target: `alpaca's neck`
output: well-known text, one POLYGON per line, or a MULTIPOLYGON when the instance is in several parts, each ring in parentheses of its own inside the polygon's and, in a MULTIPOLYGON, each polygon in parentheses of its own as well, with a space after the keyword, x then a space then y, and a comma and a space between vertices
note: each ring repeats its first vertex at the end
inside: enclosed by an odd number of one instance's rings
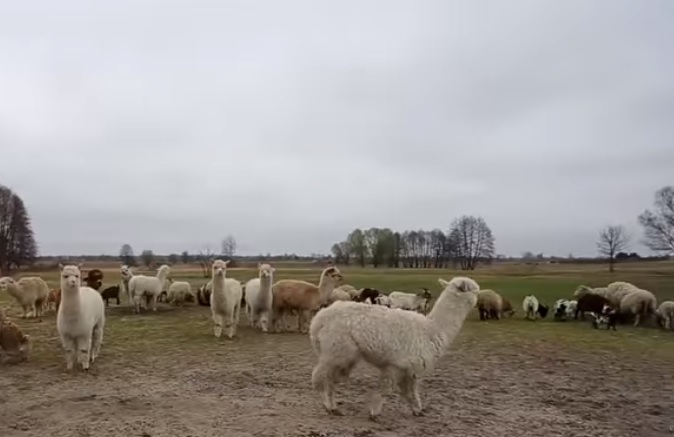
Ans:
POLYGON ((7 289, 9 294, 16 298, 20 298, 22 293, 19 287, 16 283, 12 283, 14 284, 9 285, 7 289))
POLYGON ((80 286, 67 286, 61 283, 61 302, 60 306, 63 312, 67 314, 78 314, 80 311, 80 286))
POLYGON ((212 295, 215 300, 220 300, 224 294, 226 278, 226 275, 223 274, 222 276, 216 275, 212 275, 212 295))
POLYGON ((329 298, 331 294, 335 287, 335 283, 332 279, 328 279, 325 274, 322 274, 320 280, 318 287, 319 294, 320 298, 320 302, 326 302, 329 298))
POLYGON ((438 349, 438 354, 443 354, 453 341, 461 329, 467 316, 474 307, 474 303, 469 299, 460 299, 452 293, 448 292, 443 292, 426 318, 431 319, 431 335, 438 349))
POLYGON ((162 287, 165 285, 166 279, 168 275, 168 272, 164 270, 161 270, 157 272, 156 276, 160 283, 162 287))
POLYGON ((263 291, 267 291, 271 289, 273 282, 273 278, 270 276, 261 276, 260 279, 260 290, 263 291))

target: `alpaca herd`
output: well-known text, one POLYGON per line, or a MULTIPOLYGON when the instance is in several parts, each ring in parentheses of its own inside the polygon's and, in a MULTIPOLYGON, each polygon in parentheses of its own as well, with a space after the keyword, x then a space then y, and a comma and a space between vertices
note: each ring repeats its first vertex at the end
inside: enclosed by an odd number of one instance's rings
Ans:
MULTIPOLYGON (((432 372, 438 359, 446 353, 473 308, 477 309, 481 320, 497 320, 515 313, 510 301, 494 290, 482 289, 472 278, 456 277, 449 281, 438 279, 442 291, 433 306, 431 291, 425 288, 415 293, 394 291, 387 294, 373 288, 357 288, 347 284, 339 285, 344 276, 336 266, 330 265, 321 271, 318 284, 292 279, 275 280, 275 269, 269 264, 258 264, 258 276, 243 283, 227 276, 228 261, 212 261, 210 281, 193 292, 190 282, 171 280, 169 265, 159 266, 155 276, 135 275, 127 265, 121 267, 121 283, 101 289, 103 273, 96 269, 90 270, 85 278, 81 277, 81 265, 60 265, 60 289, 50 290, 40 277, 25 277, 15 281, 9 277, 0 277, 0 291, 6 291, 22 308, 24 318, 32 317, 42 320, 42 309, 55 307, 57 331, 65 354, 66 368, 70 371, 77 365, 86 371, 100 354, 106 320, 106 309, 111 299, 120 304, 119 294, 125 294, 134 313, 139 314, 143 306, 156 312, 158 300, 178 305, 191 302, 210 307, 214 337, 236 337, 242 305, 252 328, 264 332, 284 332, 289 329, 287 315, 298 315, 297 331, 308 335, 317 360, 311 376, 313 386, 320 394, 324 408, 331 415, 341 415, 335 400, 335 384, 346 381, 358 362, 363 361, 379 369, 379 385, 369 406, 370 417, 375 419, 380 413, 386 397, 396 385, 415 416, 423 414, 418 382, 432 372)), ((551 310, 534 295, 527 295, 522 302, 524 317, 530 320, 545 318, 550 310, 556 320, 576 319, 590 312, 593 327, 605 326, 615 330, 616 320, 634 316, 636 327, 652 316, 666 329, 674 329, 674 301, 661 302, 660 307, 652 293, 625 282, 615 282, 604 288, 578 287, 573 300, 557 299, 551 310)), ((28 358, 34 342, 8 319, 0 307, 0 363, 20 363, 28 358)))

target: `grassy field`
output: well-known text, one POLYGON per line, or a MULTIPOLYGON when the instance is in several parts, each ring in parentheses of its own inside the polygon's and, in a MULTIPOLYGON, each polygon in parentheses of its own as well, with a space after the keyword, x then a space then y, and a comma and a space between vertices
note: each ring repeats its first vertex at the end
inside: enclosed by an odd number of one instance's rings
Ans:
MULTIPOLYGON (((509 299, 518 312, 512 319, 480 322, 475 309, 452 348, 457 358, 448 359, 440 368, 435 387, 424 396, 434 400, 436 416, 427 423, 426 433, 434 433, 451 422, 458 433, 471 422, 451 411, 457 400, 443 394, 457 385, 456 380, 445 382, 446 375, 459 374, 467 381, 480 375, 480 381, 467 382, 465 402, 470 403, 469 390, 487 390, 486 396, 503 396, 492 401, 512 411, 524 408, 529 415, 543 414, 550 405, 550 390, 569 390, 569 369, 620 366, 632 376, 603 381, 613 388, 603 391, 604 401, 615 410, 626 397, 648 409, 658 396, 652 393, 672 382, 641 381, 634 369, 646 370, 650 376, 665 378, 674 360, 674 333, 654 328, 635 328, 623 325, 615 332, 591 329, 588 322, 553 322, 551 317, 533 322, 524 320, 520 304, 526 294, 533 294, 549 305, 559 298, 570 298, 579 284, 601 286, 622 279, 654 292, 660 301, 674 298, 674 263, 626 264, 612 275, 605 271, 605 266, 543 265, 497 266, 468 273, 484 288, 494 289, 509 299), (533 393, 526 406, 511 391, 522 392, 518 375, 526 370, 527 376, 550 386, 545 391, 533 393), (550 379, 554 374, 561 378, 556 389, 550 379), (484 370, 488 363, 498 371, 484 370), (496 386, 498 395, 488 391, 496 386)), ((203 402, 211 402, 209 389, 199 385, 194 389, 195 379, 209 387, 226 385, 212 402, 219 403, 224 395, 235 406, 264 396, 278 399, 269 419, 279 428, 296 429, 297 423, 290 419, 280 424, 278 415, 303 413, 310 416, 308 432, 276 435, 307 435, 334 427, 344 436, 355 435, 374 426, 363 421, 336 423, 323 416, 318 400, 308 383, 314 359, 307 337, 297 334, 262 334, 249 328, 244 314, 235 340, 213 339, 209 308, 193 305, 181 309, 162 303, 158 312, 134 315, 124 301, 121 306, 110 305, 101 359, 92 368, 97 393, 117 394, 117 384, 124 380, 126 397, 156 396, 160 405, 178 391, 193 401, 196 415, 203 402), (261 372, 251 375, 252 364, 261 372), (129 388, 128 381, 134 381, 135 388, 129 388)), ((64 361, 55 326, 55 316, 52 312, 41 322, 19 320, 19 309, 2 292, 0 302, 24 331, 36 339, 32 360, 0 376, 0 390, 23 397, 25 408, 41 407, 54 416, 30 426, 36 434, 70 435, 71 427, 58 434, 58 417, 72 417, 76 409, 65 408, 60 401, 45 406, 39 395, 27 395, 43 380, 62 378, 64 361)), ((424 286, 437 295, 441 291, 437 279, 467 274, 459 271, 343 268, 344 282, 358 287, 374 287, 384 291, 415 291, 424 286)), ((633 405, 620 417, 575 423, 570 417, 558 424, 560 433, 604 435, 636 435, 632 416, 638 413, 633 405)), ((150 429, 150 435, 171 435, 177 423, 198 435, 218 435, 188 413, 171 426, 140 422, 127 416, 119 433, 150 429)), ((318 282, 320 268, 277 269, 276 279, 293 278, 318 282)), ((195 288, 207 281, 198 269, 181 266, 172 270, 172 278, 190 281, 195 288)), ((674 415, 674 401, 660 406, 658 412, 645 420, 655 436, 665 427, 661 414, 674 415)), ((417 426, 411 420, 403 404, 389 407, 399 409, 398 435, 415 435, 417 426)), ((228 276, 245 281, 257 275, 255 268, 228 269, 228 276)), ((505 426, 518 420, 499 416, 491 423, 484 422, 481 435, 500 435, 487 432, 493 426, 505 426)), ((104 286, 120 282, 117 266, 104 269, 104 286)), ((362 402, 371 381, 356 378, 362 388, 348 387, 362 402)), ((58 287, 58 271, 39 272, 51 287, 58 287)), ((52 396, 61 400, 63 392, 79 390, 67 379, 52 396)), ((576 389, 581 394, 595 383, 591 380, 578 380, 576 389)), ((583 415, 580 404, 563 405, 568 414, 583 415)), ((11 427, 0 427, 0 436, 23 435, 11 427)), ((261 419, 251 417, 251 426, 263 427, 261 419)), ((170 414, 170 402, 157 415, 170 414)), ((97 432, 88 429, 89 435, 116 435, 97 432)), ((361 411, 351 403, 351 415, 361 411)), ((262 435, 235 432, 231 435, 262 435)))

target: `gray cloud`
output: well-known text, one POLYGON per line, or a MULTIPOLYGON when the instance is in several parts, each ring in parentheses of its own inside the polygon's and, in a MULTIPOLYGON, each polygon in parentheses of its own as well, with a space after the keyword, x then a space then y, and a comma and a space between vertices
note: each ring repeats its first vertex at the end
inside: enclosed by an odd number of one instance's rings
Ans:
POLYGON ((243 253, 325 251, 353 227, 444 228, 461 213, 483 215, 495 233, 499 253, 518 254, 526 250, 560 254, 595 254, 595 235, 605 224, 622 223, 637 235, 636 215, 651 204, 653 192, 671 181, 674 104, 674 5, 666 0, 640 3, 624 0, 421 2, 384 0, 368 2, 233 2, 229 3, 122 1, 100 6, 81 1, 6 4, 0 17, 0 140, 3 162, 2 181, 22 195, 31 211, 42 253, 114 253, 127 241, 138 251, 147 248, 162 252, 198 249, 233 233, 243 253))

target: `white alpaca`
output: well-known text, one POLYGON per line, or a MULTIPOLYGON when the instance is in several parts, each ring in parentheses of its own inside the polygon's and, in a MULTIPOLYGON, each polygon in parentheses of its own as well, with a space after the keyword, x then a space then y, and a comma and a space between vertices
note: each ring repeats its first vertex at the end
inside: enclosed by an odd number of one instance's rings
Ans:
POLYGON ((537 298, 533 295, 528 295, 524 298, 522 306, 525 313, 525 319, 535 320, 538 312, 539 304, 537 298))
POLYGON ((49 289, 45 281, 39 277, 25 277, 16 281, 10 277, 4 277, 0 278, 0 290, 6 290, 16 301, 23 309, 23 318, 37 317, 41 322, 44 306, 49 294, 49 289))
POLYGON ((129 285, 130 280, 132 279, 134 275, 131 269, 128 265, 122 265, 120 270, 121 278, 122 278, 121 287, 122 292, 127 296, 129 306, 133 306, 134 304, 133 296, 131 295, 129 285))
POLYGON ((129 282, 129 294, 133 299, 136 313, 140 313, 141 300, 144 296, 147 301, 152 301, 152 310, 157 312, 157 299, 164 289, 168 275, 170 272, 170 267, 164 264, 158 268, 156 276, 134 275, 129 282))
POLYGON ((219 338, 222 334, 223 329, 223 325, 227 332, 226 335, 231 339, 235 335, 239 321, 240 310, 242 294, 242 288, 241 284, 238 280, 226 277, 226 269, 229 261, 215 260, 212 265, 212 292, 210 296, 210 301, 212 316, 214 323, 214 335, 219 338))
POLYGON ((258 264, 259 276, 248 281, 245 286, 245 292, 246 312, 251 326, 258 326, 264 332, 268 332, 268 328, 269 320, 272 309, 272 301, 273 297, 272 293, 273 275, 275 269, 268 264, 258 264))
POLYGON ((321 392, 323 404, 330 414, 341 415, 334 400, 334 384, 346 380, 356 364, 362 360, 380 369, 380 393, 376 393, 370 408, 370 417, 375 418, 380 412, 391 381, 397 383, 415 415, 421 415, 422 407, 418 389, 419 379, 433 370, 438 359, 443 356, 459 332, 468 314, 476 304, 479 285, 470 278, 456 277, 449 282, 439 279, 444 289, 428 316, 414 312, 374 305, 364 305, 360 303, 339 301, 317 313, 310 324, 310 337, 314 351, 318 356, 318 362, 312 373, 312 382, 315 388, 321 392))
POLYGON ((105 322, 105 307, 102 297, 95 289, 85 286, 81 286, 80 270, 81 264, 79 266, 71 265, 64 266, 59 264, 61 272, 61 303, 58 310, 56 324, 66 355, 67 370, 72 370, 75 362, 79 363, 85 371, 88 371, 90 363, 93 363, 99 354, 103 339, 103 334, 105 322))

